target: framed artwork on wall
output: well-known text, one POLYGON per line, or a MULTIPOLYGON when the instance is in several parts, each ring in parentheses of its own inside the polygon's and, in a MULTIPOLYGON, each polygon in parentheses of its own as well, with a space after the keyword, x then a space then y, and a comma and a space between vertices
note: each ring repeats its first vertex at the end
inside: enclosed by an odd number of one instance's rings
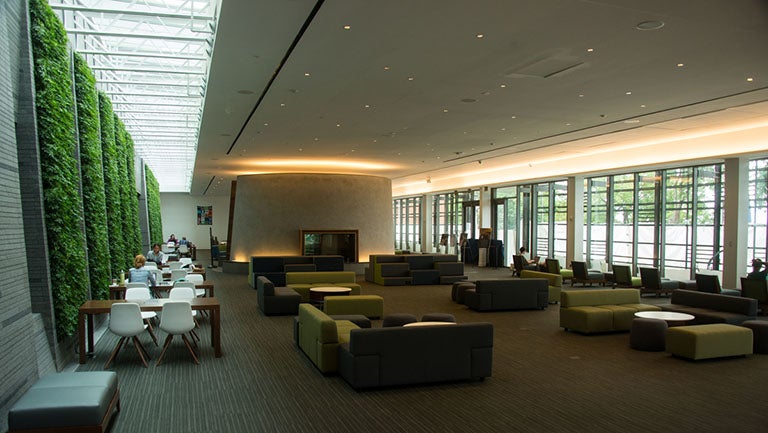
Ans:
POLYGON ((197 225, 212 225, 212 206, 197 206, 197 225))

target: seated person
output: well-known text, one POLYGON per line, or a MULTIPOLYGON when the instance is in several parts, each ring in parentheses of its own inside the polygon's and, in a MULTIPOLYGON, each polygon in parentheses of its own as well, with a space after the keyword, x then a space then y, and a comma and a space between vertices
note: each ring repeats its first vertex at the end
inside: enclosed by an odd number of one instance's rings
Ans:
POLYGON ((748 273, 747 276, 748 279, 759 280, 765 280, 768 276, 768 268, 762 269, 766 263, 761 260, 762 259, 756 258, 752 260, 752 268, 753 268, 752 272, 748 273))
POLYGON ((530 255, 526 247, 522 246, 519 251, 519 255, 522 255, 525 259, 527 265, 531 265, 538 266, 539 257, 537 256, 532 259, 531 260, 530 255))
POLYGON ((166 243, 176 245, 178 241, 175 236, 175 234, 171 234, 166 243))
POLYGON ((153 272, 145 267, 146 257, 140 254, 134 257, 134 267, 129 270, 128 275, 130 282, 135 282, 146 283, 151 288, 155 287, 156 283, 153 272))
POLYGON ((179 246, 184 245, 190 245, 188 239, 187 241, 186 237, 182 237, 182 238, 178 243, 179 246))
POLYGON ((159 265, 165 264, 167 262, 167 258, 161 250, 160 244, 156 243, 152 246, 152 250, 148 252, 146 256, 146 260, 155 262, 159 265))

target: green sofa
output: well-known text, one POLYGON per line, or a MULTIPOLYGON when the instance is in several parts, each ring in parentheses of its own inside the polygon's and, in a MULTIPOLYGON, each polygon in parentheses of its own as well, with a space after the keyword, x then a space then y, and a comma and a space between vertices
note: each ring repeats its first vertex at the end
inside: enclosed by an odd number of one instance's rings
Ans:
POLYGON ((571 330, 586 334, 593 333, 619 331, 626 331, 630 329, 635 312, 642 311, 658 311, 662 309, 656 305, 640 304, 640 292, 635 289, 592 289, 590 290, 570 290, 561 292, 560 326, 567 330, 571 330))
POLYGON ((347 320, 335 320, 310 304, 300 304, 294 337, 299 347, 323 374, 333 373, 337 372, 338 360, 337 349, 340 343, 348 343, 351 329, 360 329, 357 325, 347 320))
POLYGON ((310 298, 310 288, 315 287, 335 286, 344 287, 348 287, 352 289, 350 295, 361 295, 361 286, 356 283, 356 274, 351 271, 331 271, 329 272, 288 272, 285 274, 286 282, 286 286, 292 289, 302 296, 302 302, 309 302, 310 298))
POLYGON ((520 278, 544 278, 548 280, 549 290, 548 299, 548 303, 553 304, 560 302, 560 295, 562 290, 563 280, 563 276, 549 273, 529 270, 522 270, 520 274, 520 278))

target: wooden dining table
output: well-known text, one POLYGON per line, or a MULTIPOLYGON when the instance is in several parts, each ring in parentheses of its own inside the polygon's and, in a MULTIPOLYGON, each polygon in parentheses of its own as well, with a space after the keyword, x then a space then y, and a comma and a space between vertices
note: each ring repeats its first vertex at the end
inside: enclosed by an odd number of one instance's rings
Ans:
MULTIPOLYGON (((113 284, 109 286, 110 292, 110 299, 124 299, 126 287, 124 284, 113 284)), ((198 289, 204 289, 206 292, 206 297, 215 297, 214 284, 211 282, 206 281, 201 284, 197 284, 194 286, 198 289)), ((156 285, 153 289, 155 293, 168 292, 173 288, 173 282, 163 282, 156 285)))
MULTIPOLYGON (((126 302, 125 300, 88 300, 79 308, 78 319, 78 336, 79 364, 85 364, 88 354, 94 354, 94 315, 110 313, 112 304, 126 302)), ((214 349, 214 354, 216 358, 222 357, 220 325, 220 304, 218 299, 214 297, 201 297, 190 300, 191 308, 195 310, 202 310, 210 312, 211 344, 214 349)), ((138 302, 141 311, 148 311, 161 312, 163 304, 170 300, 165 299, 152 299, 142 302, 138 302)))

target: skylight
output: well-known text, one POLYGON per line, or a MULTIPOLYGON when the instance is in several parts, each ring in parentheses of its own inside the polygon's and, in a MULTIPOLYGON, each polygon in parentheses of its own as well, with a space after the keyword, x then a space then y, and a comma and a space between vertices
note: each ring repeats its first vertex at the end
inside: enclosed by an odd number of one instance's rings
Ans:
POLYGON ((123 121, 134 142, 136 155, 144 160, 158 180, 161 192, 189 192, 191 185, 207 80, 217 21, 219 0, 53 0, 49 3, 63 22, 75 51, 83 55, 95 75, 98 89, 105 92, 112 101, 115 114, 123 121))

